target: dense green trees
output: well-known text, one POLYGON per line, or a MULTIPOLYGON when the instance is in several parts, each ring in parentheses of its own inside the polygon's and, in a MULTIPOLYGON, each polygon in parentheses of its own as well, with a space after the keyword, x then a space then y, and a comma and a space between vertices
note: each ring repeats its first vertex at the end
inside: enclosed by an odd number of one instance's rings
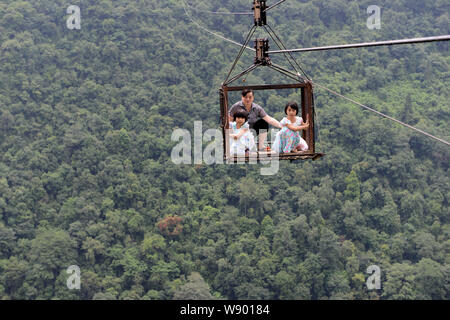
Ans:
MULTIPOLYGON (((317 149, 328 155, 316 162, 282 162, 275 176, 260 176, 261 165, 175 165, 170 158, 174 128, 193 130, 193 121, 203 120, 203 129, 218 128, 219 107, 217 91, 239 49, 191 25, 179 1, 125 1, 71 2, 81 7, 81 30, 66 29, 66 3, 59 0, 23 1, 3 0, 0 9, 0 299, 448 299, 450 229, 449 220, 450 182, 448 174, 449 148, 371 114, 316 88, 317 149), (366 285, 368 266, 377 264, 381 270, 381 290, 368 291, 366 285), (66 285, 68 266, 77 264, 81 270, 81 290, 69 290, 66 285)), ((447 43, 300 54, 296 57, 314 80, 410 124, 448 140, 449 57, 447 43)), ((368 1, 287 1, 269 13, 269 22, 289 48, 449 34, 447 2, 398 0, 382 4, 382 29, 370 31, 366 26, 368 1)), ((248 17, 213 15, 192 11, 192 16, 204 26, 241 43, 252 22, 248 17)), ((255 100, 280 121, 286 100, 299 100, 297 92, 258 92, 255 100)), ((251 0, 192 2, 203 10, 249 11, 251 0)), ((246 83, 275 83, 287 81, 280 74, 258 70, 248 76, 246 83)), ((237 68, 243 68, 254 60, 246 51, 237 68)), ((272 55, 281 65, 284 57, 272 55)))

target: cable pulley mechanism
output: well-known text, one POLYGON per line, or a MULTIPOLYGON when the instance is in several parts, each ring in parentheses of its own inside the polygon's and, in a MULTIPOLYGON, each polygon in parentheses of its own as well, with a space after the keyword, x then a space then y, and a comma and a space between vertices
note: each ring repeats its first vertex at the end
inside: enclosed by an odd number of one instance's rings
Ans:
POLYGON ((265 38, 261 38, 259 39, 255 39, 255 48, 256 52, 254 64, 263 65, 261 66, 266 66, 271 64, 271 62, 270 58, 268 54, 269 48, 269 40, 265 38))
POLYGON ((266 6, 266 0, 253 0, 253 6, 252 10, 254 11, 254 22, 255 26, 264 26, 267 24, 266 13, 267 4, 266 6))

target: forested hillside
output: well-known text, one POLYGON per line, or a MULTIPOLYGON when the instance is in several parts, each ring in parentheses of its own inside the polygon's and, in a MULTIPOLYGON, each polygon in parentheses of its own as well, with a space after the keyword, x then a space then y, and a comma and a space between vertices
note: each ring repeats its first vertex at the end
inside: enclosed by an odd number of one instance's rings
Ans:
MULTIPOLYGON (((181 0, 70 0, 81 9, 81 30, 67 29, 67 0, 0 0, 0 299, 450 299, 450 206, 449 147, 315 88, 315 99, 318 133, 316 150, 328 154, 318 161, 281 162, 278 174, 269 177, 259 174, 263 165, 175 165, 171 160, 171 134, 177 127, 193 131, 193 122, 203 120, 203 130, 219 127, 219 88, 240 48, 199 29, 186 15, 181 0), (81 290, 68 290, 66 269, 73 264, 81 268, 81 290), (378 265, 381 271, 381 290, 368 290, 366 283, 370 265, 378 265)), ((314 80, 371 107, 448 141, 450 137, 448 42, 295 54, 304 70, 314 80)), ((449 34, 449 0, 346 0, 288 0, 268 12, 268 22, 289 48, 296 48, 449 34), (382 8, 381 30, 367 29, 367 6, 375 4, 382 8)), ((252 16, 211 14, 187 10, 199 24, 241 44, 253 22, 252 16)), ((188 4, 202 11, 251 12, 251 0, 188 0, 188 4)), ((280 120, 290 92, 256 92, 255 102, 263 106, 270 115, 280 120)), ((248 76, 247 83, 286 82, 281 75, 261 70, 248 76)), ((253 62, 253 52, 245 52, 236 69, 242 69, 253 62)), ((272 56, 275 62, 288 67, 281 55, 272 56)), ((266 36, 261 29, 254 36, 266 36)))

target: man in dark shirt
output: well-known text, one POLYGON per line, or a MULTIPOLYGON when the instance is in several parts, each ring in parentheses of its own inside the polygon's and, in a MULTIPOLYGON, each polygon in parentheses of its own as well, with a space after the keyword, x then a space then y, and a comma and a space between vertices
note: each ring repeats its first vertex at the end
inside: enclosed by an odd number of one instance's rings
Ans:
POLYGON ((262 107, 257 104, 253 103, 254 99, 254 95, 252 89, 244 89, 242 92, 242 101, 237 102, 230 108, 229 113, 229 121, 233 121, 233 116, 237 111, 244 110, 248 112, 248 122, 250 129, 254 129, 258 137, 258 146, 259 150, 267 150, 268 147, 264 147, 264 141, 266 140, 269 127, 269 124, 281 129, 282 127, 280 123, 275 119, 271 117, 266 113, 262 107))

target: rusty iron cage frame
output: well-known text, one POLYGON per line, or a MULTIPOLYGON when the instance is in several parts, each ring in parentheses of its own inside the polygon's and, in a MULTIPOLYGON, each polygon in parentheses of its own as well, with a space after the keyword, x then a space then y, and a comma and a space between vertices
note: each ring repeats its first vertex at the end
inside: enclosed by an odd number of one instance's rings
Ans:
POLYGON ((309 159, 316 160, 326 154, 315 152, 315 128, 314 117, 315 113, 314 108, 313 87, 311 81, 305 81, 304 83, 284 84, 255 85, 241 86, 229 86, 224 84, 220 89, 221 124, 223 135, 223 142, 224 160, 234 162, 243 161, 248 162, 252 160, 258 161, 262 159, 267 160, 273 159, 286 160, 304 160, 309 159), (296 89, 301 89, 301 114, 303 119, 309 119, 309 128, 302 132, 303 139, 308 143, 309 150, 297 153, 281 153, 274 157, 269 153, 257 153, 257 157, 248 156, 242 157, 230 155, 229 136, 229 119, 228 115, 229 105, 228 92, 243 91, 245 89, 250 89, 254 91, 263 90, 296 89))

